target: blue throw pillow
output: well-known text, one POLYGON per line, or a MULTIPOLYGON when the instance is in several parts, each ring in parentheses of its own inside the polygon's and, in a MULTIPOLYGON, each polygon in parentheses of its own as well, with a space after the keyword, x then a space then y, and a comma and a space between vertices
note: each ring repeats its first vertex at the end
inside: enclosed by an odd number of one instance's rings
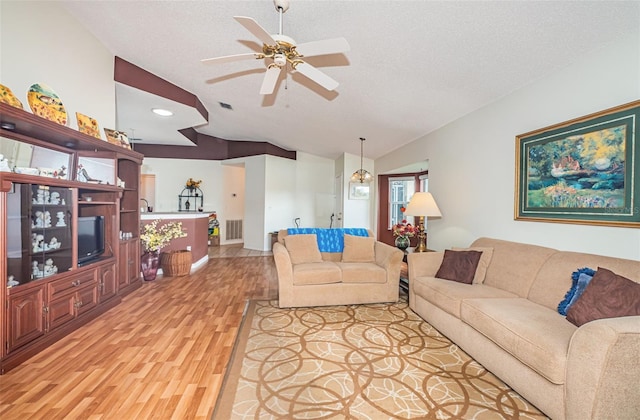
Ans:
POLYGON ((572 304, 578 299, 595 273, 595 270, 587 267, 584 267, 572 273, 572 285, 568 292, 566 293, 564 298, 558 306, 558 311, 561 315, 566 316, 567 312, 572 304))

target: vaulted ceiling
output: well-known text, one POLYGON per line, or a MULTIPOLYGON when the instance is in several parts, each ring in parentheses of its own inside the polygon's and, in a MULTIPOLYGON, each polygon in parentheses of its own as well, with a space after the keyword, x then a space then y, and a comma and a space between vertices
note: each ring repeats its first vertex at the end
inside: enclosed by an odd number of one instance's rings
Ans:
MULTIPOLYGON (((335 159, 344 152, 360 155, 360 137, 366 137, 365 156, 375 159, 575 61, 594 49, 603 48, 626 35, 640 37, 640 2, 564 1, 315 1, 291 0, 291 7, 284 15, 284 33, 300 43, 344 36, 351 48, 350 52, 308 58, 308 62, 340 83, 336 90, 329 92, 295 71, 283 72, 273 95, 258 94, 265 71, 264 59, 212 65, 201 64, 200 59, 260 51, 261 43, 232 16, 250 16, 271 33, 278 33, 279 17, 271 1, 99 1, 62 1, 60 3, 114 54, 196 95, 208 112, 208 122, 187 116, 161 119, 149 114, 157 97, 119 84, 117 92, 117 127, 144 144, 178 144, 196 147, 176 130, 195 126, 196 132, 223 139, 268 142, 282 148, 335 159), (220 103, 231 105, 232 110, 221 107, 220 103)), ((172 100, 158 106, 172 107, 172 100)))

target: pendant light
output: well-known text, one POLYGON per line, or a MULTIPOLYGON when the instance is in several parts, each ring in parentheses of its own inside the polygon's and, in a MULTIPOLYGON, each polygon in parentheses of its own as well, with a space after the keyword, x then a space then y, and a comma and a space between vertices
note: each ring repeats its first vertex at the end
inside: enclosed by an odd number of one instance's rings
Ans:
POLYGON ((350 179, 351 182, 358 183, 369 183, 373 181, 373 176, 367 171, 363 167, 363 145, 366 138, 360 137, 361 145, 361 162, 360 169, 354 172, 350 179))

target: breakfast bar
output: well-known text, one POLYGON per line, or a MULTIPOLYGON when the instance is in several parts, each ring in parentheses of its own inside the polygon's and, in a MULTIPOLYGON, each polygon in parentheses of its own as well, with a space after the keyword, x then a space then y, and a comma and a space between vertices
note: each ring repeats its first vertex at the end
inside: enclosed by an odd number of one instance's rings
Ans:
POLYGON ((152 212, 141 213, 141 221, 143 225, 148 224, 155 220, 160 220, 161 223, 166 222, 181 222, 183 230, 186 232, 187 236, 182 238, 173 239, 168 245, 161 250, 165 252, 188 249, 192 254, 192 270, 204 265, 208 259, 208 213, 202 212, 160 212, 156 213, 152 212))

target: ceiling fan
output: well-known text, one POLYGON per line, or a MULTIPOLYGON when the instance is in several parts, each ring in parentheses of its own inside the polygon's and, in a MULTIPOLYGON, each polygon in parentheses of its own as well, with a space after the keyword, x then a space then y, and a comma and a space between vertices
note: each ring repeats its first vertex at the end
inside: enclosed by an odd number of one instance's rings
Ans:
POLYGON ((261 87, 260 94, 264 95, 273 94, 280 72, 288 63, 295 70, 329 91, 336 89, 339 83, 315 67, 301 59, 307 57, 347 52, 351 49, 348 43, 344 38, 329 39, 298 44, 291 38, 282 33, 283 14, 289 9, 289 0, 273 0, 275 7, 280 17, 278 34, 270 34, 252 18, 241 16, 233 16, 236 20, 263 43, 262 53, 248 53, 205 59, 201 60, 202 63, 213 64, 239 61, 247 59, 270 59, 261 87))

